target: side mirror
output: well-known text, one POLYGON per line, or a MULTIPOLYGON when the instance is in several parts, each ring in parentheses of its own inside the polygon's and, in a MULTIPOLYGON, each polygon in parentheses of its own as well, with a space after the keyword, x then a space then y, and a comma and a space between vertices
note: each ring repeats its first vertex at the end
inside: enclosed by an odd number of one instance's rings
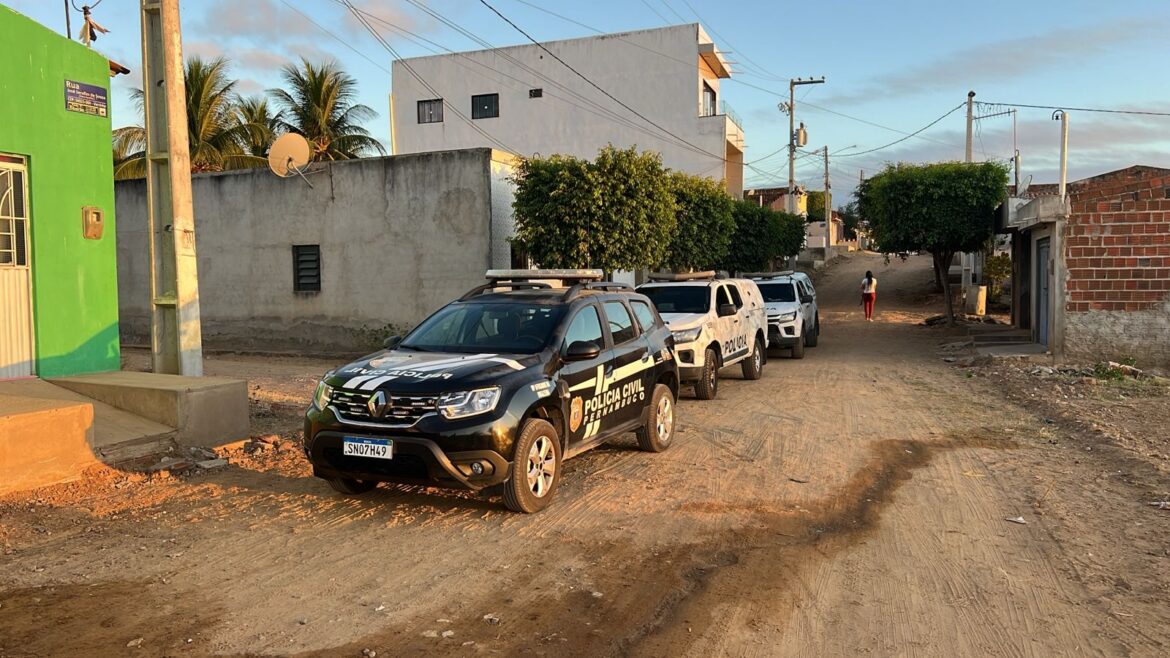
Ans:
POLYGON ((734 316, 736 314, 737 310, 734 304, 727 303, 719 305, 717 312, 720 317, 734 316))
POLYGON ((802 295, 801 298, 801 302, 804 303, 810 303, 815 299, 810 295, 802 295))
POLYGON ((394 335, 387 338, 383 341, 383 347, 386 349, 393 349, 399 345, 402 340, 402 336, 394 335))
POLYGON ((600 348, 594 341, 575 341, 569 345, 564 358, 567 361, 578 361, 591 360, 597 358, 600 354, 600 348))

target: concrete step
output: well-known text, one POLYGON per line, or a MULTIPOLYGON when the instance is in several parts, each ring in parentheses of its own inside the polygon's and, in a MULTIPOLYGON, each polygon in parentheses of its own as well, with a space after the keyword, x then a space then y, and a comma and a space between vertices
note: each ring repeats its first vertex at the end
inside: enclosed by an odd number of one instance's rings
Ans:
POLYGON ((1005 333, 997 333, 977 334, 972 336, 973 340, 976 345, 990 345, 994 344, 1003 345, 1032 343, 1032 338, 1030 333, 1005 333))

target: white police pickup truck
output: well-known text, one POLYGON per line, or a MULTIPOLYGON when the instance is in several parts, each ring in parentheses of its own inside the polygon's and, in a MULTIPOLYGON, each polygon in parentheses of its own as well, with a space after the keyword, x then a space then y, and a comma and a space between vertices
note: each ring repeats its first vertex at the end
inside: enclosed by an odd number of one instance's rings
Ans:
POLYGON ((756 283, 764 299, 767 311, 769 346, 773 348, 791 348, 791 357, 799 359, 804 357, 805 347, 816 347, 819 338, 820 324, 815 291, 807 275, 790 271, 747 275, 756 283))
POLYGON ((651 282, 641 285, 637 291, 650 298, 672 333, 681 382, 694 384, 696 395, 699 399, 712 399, 716 397, 718 386, 718 370, 740 362, 744 378, 751 380, 760 379, 766 359, 768 345, 767 324, 763 298, 755 283, 746 279, 717 279, 714 272, 679 274, 650 274, 651 282))

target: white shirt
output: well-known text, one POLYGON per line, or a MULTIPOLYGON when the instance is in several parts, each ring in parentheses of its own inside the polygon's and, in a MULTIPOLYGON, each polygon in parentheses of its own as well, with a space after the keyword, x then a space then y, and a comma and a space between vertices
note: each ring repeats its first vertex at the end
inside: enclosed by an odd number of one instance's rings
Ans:
POLYGON ((862 283, 862 293, 876 293, 877 279, 875 278, 871 278, 869 279, 863 278, 862 283))

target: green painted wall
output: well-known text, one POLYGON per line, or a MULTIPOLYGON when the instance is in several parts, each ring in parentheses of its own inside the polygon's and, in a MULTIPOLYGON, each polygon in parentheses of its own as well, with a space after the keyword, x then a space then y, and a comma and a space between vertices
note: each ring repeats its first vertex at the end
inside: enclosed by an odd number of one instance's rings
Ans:
POLYGON ((33 284, 33 309, 37 375, 47 377, 120 369, 111 132, 110 118, 65 111, 65 79, 110 89, 107 58, 6 7, 0 6, 0 145, 0 151, 28 157, 28 172, 33 284), (105 211, 104 234, 100 240, 87 240, 82 237, 81 207, 96 206, 105 211))

